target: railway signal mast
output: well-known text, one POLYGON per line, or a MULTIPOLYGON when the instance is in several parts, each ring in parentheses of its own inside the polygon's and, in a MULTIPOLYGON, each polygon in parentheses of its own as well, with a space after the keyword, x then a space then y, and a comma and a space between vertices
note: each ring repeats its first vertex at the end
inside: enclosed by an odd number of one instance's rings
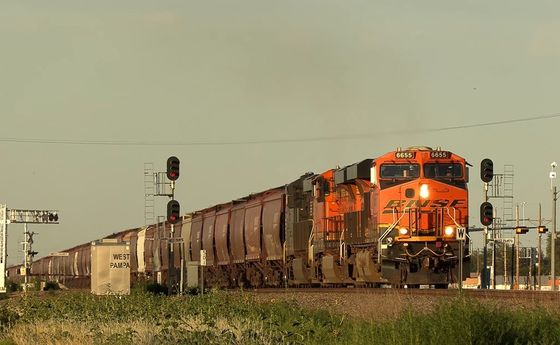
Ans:
POLYGON ((34 233, 27 232, 27 224, 58 224, 59 217, 57 210, 28 210, 8 209, 6 205, 0 205, 0 293, 6 293, 6 269, 7 247, 7 225, 11 223, 24 223, 24 267, 23 267, 25 279, 24 290, 27 286, 29 273, 31 267, 32 257, 38 253, 31 251, 31 245, 33 242, 32 237, 34 233))
MULTIPOLYGON (((167 163, 166 176, 171 182, 171 195, 168 196, 172 199, 167 203, 167 220, 170 224, 170 236, 168 240, 168 253, 169 257, 168 264, 168 293, 172 294, 173 286, 176 279, 176 275, 174 261, 174 225, 181 219, 180 210, 180 205, 178 201, 174 200, 175 181, 179 178, 180 172, 180 160, 174 156, 168 157, 167 163)), ((182 294, 182 278, 181 280, 180 289, 182 294)), ((181 279, 182 275, 183 269, 181 268, 181 279)))
MULTIPOLYGON (((150 225, 153 220, 154 196, 165 196, 171 199, 167 204, 167 216, 161 218, 166 220, 170 225, 170 238, 158 238, 168 242, 168 293, 172 294, 172 288, 176 280, 176 272, 174 266, 174 244, 178 243, 182 243, 182 238, 174 238, 174 225, 181 220, 180 205, 178 201, 174 200, 175 181, 180 177, 180 161, 176 156, 172 156, 167 159, 165 172, 153 172, 153 163, 144 163, 145 168, 144 172, 145 180, 145 222, 146 226, 150 225)), ((181 257, 181 264, 179 292, 183 293, 183 260, 181 257)), ((159 230, 160 217, 159 216, 157 224, 159 230)), ((165 229, 165 220, 163 222, 165 229)))
MULTIPOLYGON (((484 265, 481 283, 483 289, 489 289, 489 276, 487 273, 487 257, 488 235, 488 228, 493 222, 493 206, 488 200, 488 183, 494 178, 493 165, 493 160, 486 158, 481 161, 480 174, 481 179, 484 183, 485 199, 480 208, 480 220, 484 228, 484 265)), ((493 236, 494 240, 495 236, 493 236)))

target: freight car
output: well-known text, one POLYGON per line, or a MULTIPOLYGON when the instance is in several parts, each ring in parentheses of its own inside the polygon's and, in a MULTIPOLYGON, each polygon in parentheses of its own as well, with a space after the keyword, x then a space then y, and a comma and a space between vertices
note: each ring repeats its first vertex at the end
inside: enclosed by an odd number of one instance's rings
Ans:
MULTIPOLYGON (((286 185, 187 214, 175 227, 174 237, 180 238, 183 242, 173 242, 173 254, 169 255, 170 224, 164 223, 124 231, 107 237, 131 242, 131 281, 143 279, 166 283, 171 256, 175 272, 185 262, 200 264, 200 252, 203 248, 207 253, 204 277, 206 286, 230 287, 239 286, 257 287, 290 285, 297 286, 382 285, 417 287, 422 284, 443 287, 466 277, 470 260, 468 241, 461 256, 456 238, 457 229, 468 228, 468 165, 465 159, 451 152, 427 147, 412 147, 404 150, 399 149, 373 159, 369 159, 341 168, 331 169, 320 174, 308 173, 286 185), (463 277, 458 277, 458 265, 460 256, 464 262, 463 277)), ((71 287, 87 287, 90 274, 90 245, 84 244, 64 251, 69 256, 45 257, 33 263, 32 274, 42 280, 57 280, 71 287)))

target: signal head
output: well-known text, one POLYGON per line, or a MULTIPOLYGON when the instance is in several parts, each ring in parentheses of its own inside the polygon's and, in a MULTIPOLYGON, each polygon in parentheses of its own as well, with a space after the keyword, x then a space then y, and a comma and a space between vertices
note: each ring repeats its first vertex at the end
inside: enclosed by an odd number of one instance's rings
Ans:
POLYGON ((493 161, 490 159, 486 158, 481 161, 480 174, 481 180, 486 183, 490 182, 493 178, 494 174, 493 169, 493 161))
POLYGON ((483 202, 480 207, 480 221, 483 226, 488 226, 492 224, 493 222, 493 205, 489 202, 483 202))
POLYGON ((178 158, 174 156, 172 156, 168 158, 167 163, 167 168, 166 173, 169 180, 173 181, 177 180, 179 176, 180 166, 180 162, 178 158))
POLYGON ((172 224, 173 224, 177 223, 180 219, 180 205, 178 201, 174 200, 170 200, 167 205, 167 221, 172 224))

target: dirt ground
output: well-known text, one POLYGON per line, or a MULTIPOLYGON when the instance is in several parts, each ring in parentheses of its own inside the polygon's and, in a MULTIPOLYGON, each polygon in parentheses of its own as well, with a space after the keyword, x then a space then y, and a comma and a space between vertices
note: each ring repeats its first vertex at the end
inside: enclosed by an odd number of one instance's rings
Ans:
MULTIPOLYGON (((458 298, 458 294, 452 293, 437 295, 426 293, 405 292, 394 290, 389 290, 381 292, 373 292, 369 291, 348 293, 328 291, 322 292, 304 292, 300 291, 294 292, 250 292, 258 302, 265 303, 282 300, 294 301, 303 307, 318 310, 326 310, 352 318, 357 318, 375 321, 382 321, 395 318, 405 310, 411 309, 417 312, 430 312, 442 301, 458 298)), ((542 298, 527 294, 506 294, 502 295, 479 293, 481 294, 469 294, 465 298, 475 300, 486 305, 490 304, 498 308, 522 310, 526 309, 541 308, 560 313, 560 297, 550 298, 542 298)))

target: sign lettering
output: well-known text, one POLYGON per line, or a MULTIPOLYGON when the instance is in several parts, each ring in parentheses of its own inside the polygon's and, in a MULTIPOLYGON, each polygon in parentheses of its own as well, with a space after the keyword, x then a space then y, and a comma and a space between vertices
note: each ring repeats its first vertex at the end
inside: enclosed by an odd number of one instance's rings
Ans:
POLYGON ((456 231, 456 239, 459 240, 465 240, 466 238, 466 228, 462 227, 458 227, 456 231))
POLYGON ((130 254, 128 253, 113 253, 109 264, 109 268, 112 269, 123 269, 130 268, 130 254))
POLYGON ((455 207, 465 207, 466 203, 465 199, 458 199, 450 200, 446 199, 428 200, 409 199, 407 200, 389 200, 384 208, 383 213, 388 214, 392 213, 394 208, 400 208, 404 207, 409 208, 432 208, 455 207))

